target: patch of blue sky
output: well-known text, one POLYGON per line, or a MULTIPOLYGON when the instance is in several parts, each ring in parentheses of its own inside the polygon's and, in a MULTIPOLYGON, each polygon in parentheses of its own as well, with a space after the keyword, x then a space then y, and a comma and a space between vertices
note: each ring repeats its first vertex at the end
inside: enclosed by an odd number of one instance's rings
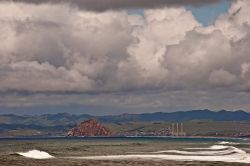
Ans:
POLYGON ((231 5, 231 2, 226 0, 218 3, 201 6, 186 6, 186 9, 191 11, 196 19, 202 24, 205 26, 207 26, 211 24, 222 14, 227 13, 231 5))
MULTIPOLYGON (((211 24, 222 14, 227 13, 231 5, 231 2, 227 0, 217 3, 200 6, 186 6, 186 9, 191 11, 196 19, 202 24, 205 26, 207 26, 211 24)), ((131 14, 137 14, 143 16, 144 14, 144 9, 128 9, 128 13, 131 14)))

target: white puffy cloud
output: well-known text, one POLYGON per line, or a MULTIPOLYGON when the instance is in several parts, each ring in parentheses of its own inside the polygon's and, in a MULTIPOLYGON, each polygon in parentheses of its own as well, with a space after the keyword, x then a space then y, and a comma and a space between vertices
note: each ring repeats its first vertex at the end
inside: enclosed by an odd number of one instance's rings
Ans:
POLYGON ((134 39, 130 34, 132 26, 129 19, 134 16, 129 16, 124 12, 115 13, 111 12, 100 14, 88 12, 83 12, 65 5, 54 5, 46 4, 37 6, 18 3, 0 3, 0 21, 1 25, 0 32, 1 34, 0 39, 2 43, 0 47, 1 81, 0 90, 11 89, 41 91, 86 91, 98 89, 98 86, 102 86, 113 74, 117 69, 120 62, 126 60, 128 56, 126 48, 134 39))
POLYGON ((190 12, 187 11, 183 8, 179 8, 159 10, 149 10, 145 12, 145 17, 134 15, 129 15, 125 12, 115 12, 97 13, 82 11, 71 7, 66 4, 47 4, 37 5, 18 3, 1 3, 0 7, 1 33, 0 62, 2 65, 0 90, 52 91, 79 91, 83 92, 94 91, 113 91, 148 88, 153 88, 157 86, 165 80, 166 72, 161 63, 167 45, 176 44, 184 37, 186 32, 199 25, 190 12))
POLYGON ((173 9, 157 10, 151 10, 145 11, 145 15, 144 24, 140 27, 135 30, 134 35, 137 38, 138 42, 130 46, 129 49, 130 54, 132 55, 135 61, 137 61, 139 66, 142 70, 141 76, 142 75, 150 81, 153 81, 157 84, 165 82, 168 71, 162 67, 162 63, 167 46, 179 43, 185 36, 187 32, 192 30, 200 24, 196 21, 191 12, 187 11, 183 8, 171 8, 173 9))
POLYGON ((185 38, 177 44, 173 45, 167 47, 164 57, 164 65, 168 72, 168 81, 170 86, 185 88, 198 89, 220 88, 229 88, 229 90, 246 90, 249 84, 249 76, 248 72, 249 56, 250 51, 248 47, 250 43, 249 40, 250 26, 249 17, 246 16, 249 11, 250 5, 249 1, 239 0, 233 4, 227 15, 221 16, 214 24, 207 27, 196 27, 191 31, 186 33, 185 38))
POLYGON ((220 31, 215 31, 209 34, 210 35, 197 33, 196 31, 192 31, 187 34, 185 39, 178 44, 177 45, 169 46, 165 54, 164 58, 164 64, 165 68, 169 71, 168 78, 171 86, 199 89, 200 88, 205 88, 209 86, 208 81, 209 76, 212 71, 221 68, 224 63, 229 63, 226 61, 230 61, 231 51, 230 52, 231 47, 230 42, 222 35, 220 31))
MULTIPOLYGON (((249 0, 239 0, 234 2, 228 13, 223 15, 216 20, 214 24, 204 27, 198 23, 192 14, 183 7, 145 10, 144 16, 129 14, 125 11, 111 11, 100 13, 84 11, 64 3, 54 3, 34 4, 11 2, 0 2, 0 92, 23 91, 46 93, 93 93, 130 92, 153 90, 160 89, 172 94, 172 91, 203 91, 207 92, 219 89, 222 94, 228 91, 235 93, 250 90, 250 48, 250 17, 249 19, 250 4, 249 0)), ((138 104, 149 100, 141 100, 141 96, 130 99, 138 104)), ((163 105, 168 102, 159 100, 158 104, 163 105)), ((173 96, 177 100, 179 92, 173 96)))

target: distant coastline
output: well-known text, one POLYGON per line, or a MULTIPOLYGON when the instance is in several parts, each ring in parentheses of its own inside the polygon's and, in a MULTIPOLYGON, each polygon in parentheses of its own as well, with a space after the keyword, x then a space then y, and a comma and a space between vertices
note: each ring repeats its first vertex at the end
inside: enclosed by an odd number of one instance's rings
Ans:
POLYGON ((63 136, 24 136, 20 137, 0 137, 0 141, 9 140, 51 140, 55 140, 57 139, 62 140, 66 139, 64 140, 93 140, 98 139, 96 140, 107 139, 111 139, 109 140, 116 139, 132 139, 130 140, 137 139, 141 139, 141 140, 145 139, 149 139, 166 140, 164 139, 171 140, 188 140, 192 141, 199 140, 212 140, 223 141, 228 140, 226 141, 235 140, 240 140, 249 139, 247 138, 243 138, 237 137, 239 138, 233 137, 215 137, 209 136, 205 137, 197 136, 176 137, 172 136, 87 136, 89 137, 83 136, 77 136, 73 137, 63 136))
POLYGON ((177 123, 179 124, 178 133, 184 133, 188 137, 214 137, 239 138, 250 137, 250 113, 242 111, 236 111, 234 112, 223 110, 216 112, 209 110, 193 110, 191 111, 184 111, 169 113, 161 112, 141 114, 128 114, 104 116, 95 116, 83 114, 81 115, 76 115, 67 113, 36 115, 37 116, 28 115, 24 116, 20 115, 0 115, 0 137, 44 137, 66 136, 68 132, 78 124, 89 119, 93 118, 104 124, 104 126, 111 130, 113 134, 112 136, 173 136, 172 129, 175 124, 175 134, 177 131, 177 123))
POLYGON ((9 140, 50 140, 57 140, 55 139, 66 140, 92 140, 99 139, 97 140, 106 139, 111 139, 109 140, 116 139, 129 139, 127 140, 142 139, 140 140, 146 139, 169 140, 187 140, 191 141, 202 140, 216 140, 220 141, 225 140, 242 140, 243 138, 222 137, 202 137, 194 136, 182 137, 164 136, 112 136, 102 137, 98 136, 86 137, 77 137, 59 136, 38 136, 40 137, 35 136, 31 136, 25 137, 25 136, 23 137, 0 137, 0 141, 9 140))

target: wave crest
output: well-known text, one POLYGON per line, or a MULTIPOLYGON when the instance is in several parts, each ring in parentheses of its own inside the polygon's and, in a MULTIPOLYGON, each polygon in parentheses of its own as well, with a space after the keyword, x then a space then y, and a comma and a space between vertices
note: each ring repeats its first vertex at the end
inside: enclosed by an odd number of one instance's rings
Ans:
POLYGON ((37 150, 31 150, 27 152, 17 152, 17 154, 18 154, 25 157, 29 158, 38 159, 46 159, 53 158, 55 157, 46 152, 37 150))

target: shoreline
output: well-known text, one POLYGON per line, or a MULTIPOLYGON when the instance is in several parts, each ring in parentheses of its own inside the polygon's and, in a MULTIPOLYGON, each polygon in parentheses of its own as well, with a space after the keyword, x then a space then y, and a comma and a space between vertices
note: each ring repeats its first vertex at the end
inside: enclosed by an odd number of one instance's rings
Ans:
POLYGON ((148 139, 160 139, 179 140, 187 139, 192 140, 206 139, 211 140, 235 140, 250 139, 250 138, 246 137, 222 137, 204 136, 164 136, 105 136, 77 136, 73 137, 63 136, 23 136, 19 137, 0 137, 0 141, 3 140, 29 140, 36 139, 34 140, 41 139, 48 139, 46 140, 53 139, 59 139, 72 140, 77 139, 75 140, 84 139, 148 139))

